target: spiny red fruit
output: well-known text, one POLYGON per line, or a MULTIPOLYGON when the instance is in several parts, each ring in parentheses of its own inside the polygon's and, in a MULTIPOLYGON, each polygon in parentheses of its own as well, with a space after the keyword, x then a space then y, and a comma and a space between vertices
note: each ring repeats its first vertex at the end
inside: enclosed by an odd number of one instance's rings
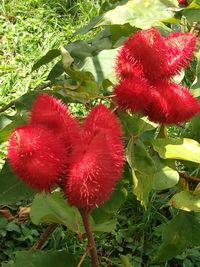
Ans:
POLYGON ((113 158, 108 148, 106 137, 103 133, 97 133, 88 143, 88 137, 83 135, 82 140, 83 146, 79 153, 74 153, 72 156, 72 163, 67 181, 66 190, 67 197, 70 204, 75 206, 78 208, 83 208, 92 209, 97 207, 109 198, 110 193, 111 193, 116 182, 119 178, 114 170, 113 158))
POLYGON ((76 145, 72 154, 69 175, 67 179, 67 184, 65 190, 69 203, 79 208, 83 208, 92 209, 100 205, 107 200, 121 174, 124 159, 122 143, 120 139, 121 135, 120 127, 114 115, 112 112, 101 104, 93 109, 84 123, 80 143, 76 145))
POLYGON ((114 87, 114 91, 116 103, 123 109, 133 111, 131 112, 136 112, 143 113, 150 103, 150 98, 149 96, 150 92, 150 88, 148 84, 146 83, 144 79, 138 78, 134 76, 133 77, 125 79, 119 82, 119 84, 114 87))
POLYGON ((151 90, 151 103, 147 110, 146 115, 148 115, 150 120, 161 123, 165 124, 169 124, 173 123, 177 124, 188 120, 198 113, 200 110, 200 103, 189 93, 188 89, 174 83, 164 82, 164 81, 155 85, 154 89, 151 90))
POLYGON ((92 109, 86 119, 83 125, 83 127, 84 131, 90 133, 93 137, 99 133, 103 133, 104 134, 107 141, 107 148, 109 149, 110 153, 113 158, 113 171, 116 171, 116 176, 119 176, 122 170, 123 164, 123 146, 121 141, 120 140, 122 137, 122 133, 121 128, 118 121, 117 120, 116 116, 104 105, 103 104, 99 104, 92 109))
POLYGON ((144 30, 140 31, 132 35, 124 44, 122 48, 119 53, 116 64, 116 69, 119 75, 123 78, 128 76, 128 72, 130 69, 132 74, 138 77, 146 77, 149 81, 153 81, 159 79, 161 73, 163 68, 166 64, 165 57, 165 49, 166 49, 163 37, 160 35, 159 31, 154 28, 150 28, 152 29, 144 30), (125 71, 126 75, 123 75, 125 71))
POLYGON ((53 131, 56 135, 58 137, 64 141, 66 146, 71 149, 72 144, 77 142, 78 137, 79 129, 78 121, 72 117, 67 108, 65 104, 64 104, 59 100, 47 94, 40 94, 36 99, 33 104, 31 112, 31 124, 39 124, 47 127, 53 131))
POLYGON ((178 0, 178 3, 182 5, 187 6, 189 5, 187 1, 185 0, 178 0))
POLYGON ((163 77, 170 77, 178 73, 182 68, 186 68, 188 65, 190 60, 192 59, 193 53, 195 49, 197 39, 195 35, 191 33, 187 33, 176 32, 169 34, 165 39, 165 44, 167 48, 167 52, 166 53, 167 57, 166 62, 167 60, 167 68, 163 70, 163 77))
POLYGON ((132 35, 123 45, 118 54, 115 67, 117 73, 120 79, 130 78, 130 77, 134 76, 142 78, 146 78, 150 83, 153 83, 163 79, 167 79, 176 74, 183 68, 187 67, 193 55, 195 48, 197 38, 194 34, 190 33, 186 33, 178 32, 172 33, 165 37, 162 37, 157 29, 151 28, 152 29, 144 30, 140 31, 132 35))
POLYGON ((8 153, 8 159, 13 171, 17 173, 20 178, 30 186, 35 189, 39 191, 50 191, 51 187, 56 183, 59 176, 62 172, 65 167, 64 165, 66 152, 64 144, 54 135, 52 131, 45 127, 36 125, 27 125, 16 128, 9 138, 8 153))

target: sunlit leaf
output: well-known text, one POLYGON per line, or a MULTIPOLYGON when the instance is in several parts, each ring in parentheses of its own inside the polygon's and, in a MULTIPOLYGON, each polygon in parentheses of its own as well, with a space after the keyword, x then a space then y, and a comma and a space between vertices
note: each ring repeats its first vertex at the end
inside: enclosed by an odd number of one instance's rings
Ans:
POLYGON ((153 189, 156 190, 162 190, 170 188, 174 186, 178 183, 179 179, 179 175, 177 171, 174 169, 168 166, 168 162, 167 160, 163 160, 158 157, 153 157, 156 168, 155 177, 154 175, 153 184, 153 189))
POLYGON ((158 152, 159 156, 164 159, 175 159, 191 161, 193 162, 200 163, 200 144, 194 140, 186 138, 180 139, 167 139, 157 138, 153 143, 154 150, 158 152))
POLYGON ((187 211, 191 211, 200 212, 200 196, 199 194, 195 194, 191 192, 185 191, 183 191, 176 194, 172 197, 168 203, 168 205, 170 205, 178 209, 181 209, 187 211))

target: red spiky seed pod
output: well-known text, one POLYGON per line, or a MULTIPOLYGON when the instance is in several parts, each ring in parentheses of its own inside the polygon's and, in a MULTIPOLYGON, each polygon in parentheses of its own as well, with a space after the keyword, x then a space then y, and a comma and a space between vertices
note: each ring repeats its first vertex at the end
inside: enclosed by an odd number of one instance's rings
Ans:
POLYGON ((151 104, 146 112, 146 113, 151 121, 158 122, 162 124, 178 124, 186 121, 190 119, 197 114, 200 110, 200 104, 196 98, 191 95, 187 88, 181 86, 177 84, 163 81, 155 85, 154 89, 151 90, 151 104))
POLYGON ((98 134, 99 133, 104 133, 105 136, 107 141, 108 147, 113 158, 113 164, 115 164, 114 168, 112 169, 117 171, 116 176, 120 175, 123 165, 123 146, 121 141, 120 143, 120 141, 122 137, 122 133, 120 125, 116 117, 113 112, 104 105, 103 104, 99 104, 92 109, 86 119, 83 125, 83 128, 85 132, 89 132, 94 136, 98 134))
POLYGON ((178 0, 178 3, 184 6, 188 6, 190 4, 185 0, 178 0))
POLYGON ((120 140, 121 136, 121 132, 120 127, 113 113, 103 105, 99 105, 92 109, 88 117, 83 125, 81 140, 75 147, 71 157, 70 171, 67 180, 67 184, 65 190, 69 203, 80 209, 92 209, 100 205, 107 200, 121 174, 124 160, 122 140, 120 140))
POLYGON ((124 44, 122 48, 119 52, 116 63, 116 70, 119 76, 123 78, 128 76, 132 75, 143 78, 146 77, 150 81, 154 81, 160 79, 160 75, 164 66, 165 69, 166 61, 165 59, 166 55, 165 53, 166 49, 163 37, 162 37, 157 29, 151 28, 152 29, 144 30, 140 31, 132 35, 124 44))
POLYGON ((146 82, 144 79, 138 78, 133 76, 132 78, 125 79, 119 82, 119 84, 114 87, 115 100, 119 107, 125 110, 129 110, 133 112, 136 112, 143 113, 150 103, 149 93, 150 95, 150 87, 146 82))
POLYGON ((52 131, 45 127, 36 125, 27 125, 16 128, 11 135, 8 142, 8 161, 11 167, 16 174, 25 182, 31 187, 39 191, 50 191, 52 186, 57 182, 59 176, 63 171, 65 167, 65 162, 66 150, 64 145, 61 140, 56 138, 52 131))
POLYGON ((83 134, 81 143, 84 144, 81 149, 79 146, 79 154, 77 150, 72 156, 71 160, 72 162, 65 190, 68 200, 71 205, 75 206, 80 209, 86 209, 90 210, 97 207, 109 198, 110 194, 113 189, 115 184, 119 178, 116 174, 115 167, 113 163, 113 156, 109 151, 107 142, 106 137, 103 133, 99 133, 92 138, 87 136, 83 134))
POLYGON ((193 56, 193 54, 195 50, 197 38, 194 34, 190 33, 174 32, 165 37, 165 43, 167 51, 166 52, 167 57, 166 61, 167 63, 166 68, 163 68, 163 75, 162 73, 163 78, 171 77, 172 76, 179 73, 180 70, 187 67, 189 63, 193 56))
POLYGON ((36 99, 33 104, 31 112, 31 124, 39 124, 47 127, 53 131, 56 135, 58 137, 64 141, 67 148, 71 149, 73 145, 77 141, 79 133, 79 125, 77 120, 71 116, 68 110, 66 105, 59 100, 54 97, 47 94, 40 94, 36 99))

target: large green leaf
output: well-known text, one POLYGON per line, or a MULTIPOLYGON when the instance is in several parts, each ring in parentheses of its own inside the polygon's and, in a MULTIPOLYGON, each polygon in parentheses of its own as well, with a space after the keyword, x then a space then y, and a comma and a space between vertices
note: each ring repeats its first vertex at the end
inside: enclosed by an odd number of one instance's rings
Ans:
POLYGON ((183 191, 176 194, 172 197, 168 203, 170 205, 178 209, 181 209, 187 211, 191 211, 200 212, 200 196, 199 194, 195 194, 191 192, 185 191, 183 191))
POLYGON ((81 70, 92 73, 96 81, 100 86, 104 80, 107 79, 114 83, 116 82, 116 78, 114 68, 114 64, 118 49, 113 49, 109 50, 104 50, 94 57, 87 57, 81 70))
POLYGON ((133 180, 134 185, 133 186, 133 192, 137 197, 137 199, 142 202, 140 203, 145 206, 146 206, 148 202, 148 198, 149 194, 152 189, 153 182, 153 178, 155 173, 155 166, 153 161, 142 142, 133 138, 131 138, 128 144, 127 151, 127 159, 130 166, 132 170, 133 180))
POLYGON ((85 231, 84 230, 80 214, 79 214, 78 210, 68 205, 67 200, 64 199, 61 194, 57 192, 58 193, 46 194, 37 194, 34 199, 31 208, 30 216, 32 221, 34 224, 47 223, 59 223, 65 225, 71 230, 78 233, 82 233, 85 231))
POLYGON ((159 156, 164 159, 174 159, 191 161, 193 162, 200 163, 200 144, 194 140, 186 138, 180 139, 167 139, 157 138, 153 143, 154 150, 158 152, 159 156))
POLYGON ((48 51, 46 55, 45 55, 41 58, 33 65, 32 70, 32 71, 36 70, 41 67, 41 66, 50 62, 54 59, 60 55, 60 51, 57 49, 53 49, 49 51, 48 51))
MULTIPOLYGON (((11 267, 46 267, 44 266, 53 267, 65 267, 67 266, 72 267, 76 267, 79 261, 79 257, 74 254, 69 253, 67 250, 56 251, 50 250, 52 251, 35 251, 37 252, 29 251, 19 251, 15 253, 15 257, 14 262, 9 264, 8 266, 11 267)), ((86 267, 90 267, 89 263, 84 262, 81 266, 86 267)))
POLYGON ((191 24, 194 22, 199 22, 200 20, 200 5, 196 5, 198 6, 195 8, 193 8, 189 7, 185 9, 181 12, 191 24))
POLYGON ((171 259, 175 256, 179 254, 183 251, 188 247, 191 246, 200 245, 200 218, 199 213, 185 213, 181 212, 164 227, 162 235, 162 243, 154 259, 154 262, 163 262, 171 259))
MULTIPOLYGON (((34 224, 47 223, 58 223, 62 224, 66 226, 71 230, 77 233, 83 233, 85 232, 82 221, 79 211, 75 208, 70 206, 64 198, 61 193, 55 192, 51 194, 37 194, 34 199, 32 204, 30 216, 32 221, 34 224)), ((110 220, 102 223, 96 224, 91 216, 90 221, 93 232, 94 231, 110 232, 115 229, 116 224, 116 220, 110 220)))
POLYGON ((96 26, 115 24, 124 24, 128 23, 132 26, 140 28, 148 28, 152 26, 152 24, 163 19, 173 16, 172 8, 176 6, 177 2, 175 0, 171 1, 151 0, 139 0, 141 1, 129 0, 126 4, 118 6, 116 8, 105 13, 102 17, 97 23, 96 26))
POLYGON ((25 184, 25 183, 18 179, 15 174, 11 171, 7 162, 6 162, 3 167, 0 173, 0 205, 8 205, 16 203, 17 201, 30 199, 35 193, 35 192, 28 188, 25 184))
POLYGON ((153 189, 156 190, 162 190, 170 188, 174 186, 178 183, 179 179, 179 175, 177 171, 170 167, 168 165, 169 162, 167 160, 163 160, 158 157, 153 157, 156 168, 155 177, 154 175, 153 184, 153 189))
POLYGON ((112 194, 109 200, 103 204, 103 205, 96 209, 92 212, 92 216, 96 224, 97 223, 102 223, 111 219, 115 217, 116 213, 120 207, 125 201, 127 196, 127 192, 124 188, 119 185, 116 189, 112 194))
POLYGON ((123 112, 119 112, 119 116, 121 120, 121 123, 123 127, 123 131, 127 136, 132 137, 130 136, 135 136, 135 137, 140 135, 146 131, 148 131, 153 129, 158 125, 156 124, 151 122, 145 117, 141 117, 140 115, 136 114, 130 114, 123 112))
POLYGON ((26 116, 20 115, 22 114, 18 114, 14 116, 9 116, 4 117, 4 120, 0 122, 2 122, 2 126, 6 125, 4 126, 6 127, 2 127, 0 133, 0 143, 6 142, 8 138, 13 129, 20 125, 25 124, 26 122, 26 116))

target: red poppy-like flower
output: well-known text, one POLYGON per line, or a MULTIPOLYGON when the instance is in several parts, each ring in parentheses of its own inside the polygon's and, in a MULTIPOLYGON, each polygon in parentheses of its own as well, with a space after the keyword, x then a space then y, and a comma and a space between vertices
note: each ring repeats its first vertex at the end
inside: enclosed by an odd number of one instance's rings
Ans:
POLYGON ((177 124, 185 121, 189 119, 193 116, 200 111, 200 103, 189 93, 188 89, 177 84, 163 81, 158 83, 151 91, 151 103, 146 111, 146 115, 148 115, 149 119, 153 121, 158 122, 165 124, 173 124, 171 123, 177 124))
POLYGON ((8 152, 8 160, 14 172, 16 172, 19 177, 30 186, 40 191, 50 191, 51 187, 56 183, 59 176, 62 172, 65 164, 65 158, 66 152, 64 144, 54 135, 52 131, 45 127, 36 125, 26 125, 17 128, 14 130, 9 139, 8 152))
POLYGON ((119 107, 146 115, 153 121, 163 123, 178 123, 186 121, 195 115, 199 110, 199 102, 190 94, 188 89, 172 83, 169 80, 172 76, 180 72, 181 69, 187 67, 195 49, 196 41, 196 36, 191 33, 182 33, 180 32, 172 33, 165 37, 161 36, 158 30, 151 28, 151 29, 139 31, 131 36, 124 44, 120 50, 116 62, 116 71, 120 82, 114 87, 115 99, 119 107))
POLYGON ((107 200, 121 174, 124 159, 122 142, 120 141, 121 133, 119 125, 114 115, 107 108, 100 104, 93 109, 86 120, 82 130, 81 141, 76 146, 72 155, 71 160, 70 169, 65 190, 69 203, 79 208, 93 209, 107 200))
POLYGON ((47 127, 53 131, 57 137, 61 138, 65 143, 66 147, 70 149, 75 141, 76 143, 78 138, 79 128, 78 121, 72 117, 68 110, 66 105, 59 100, 54 97, 47 94, 40 94, 36 99, 33 104, 31 112, 31 124, 37 124, 42 125, 47 127))
POLYGON ((150 90, 149 86, 144 79, 133 76, 133 77, 122 80, 119 84, 114 87, 115 98, 118 105, 122 108, 126 110, 131 110, 129 111, 143 113, 145 109, 149 106, 150 102, 150 98, 149 96, 150 90))

